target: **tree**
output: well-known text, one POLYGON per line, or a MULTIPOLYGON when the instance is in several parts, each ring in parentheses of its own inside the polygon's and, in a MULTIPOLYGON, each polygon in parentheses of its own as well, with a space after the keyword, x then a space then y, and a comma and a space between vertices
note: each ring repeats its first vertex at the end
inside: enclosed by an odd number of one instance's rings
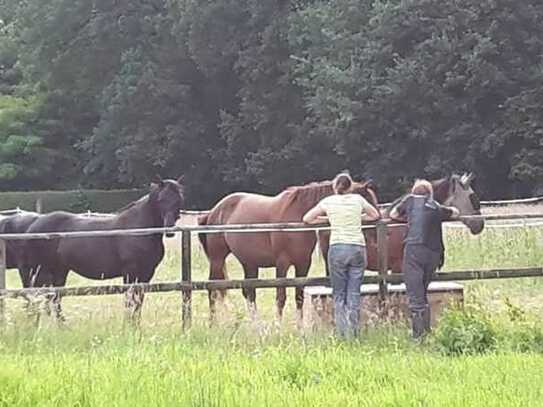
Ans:
POLYGON ((496 163, 489 154, 496 121, 502 115, 501 104, 530 88, 541 50, 541 28, 542 6, 535 2, 492 1, 474 2, 469 0, 450 2, 427 0, 421 2, 388 1, 374 4, 369 11, 361 2, 345 1, 325 5, 318 3, 298 12, 298 17, 305 21, 305 32, 292 34, 303 60, 298 65, 298 80, 305 88, 305 97, 318 131, 327 132, 336 142, 336 150, 347 153, 348 159, 365 163, 365 173, 376 178, 391 191, 405 179, 420 176, 435 177, 456 170, 470 169, 479 174, 485 194, 503 196, 514 176, 507 164, 519 152, 512 143, 496 146, 497 154, 508 158, 496 163), (355 15, 357 2, 365 14, 354 18, 367 24, 349 25, 347 16, 355 15))

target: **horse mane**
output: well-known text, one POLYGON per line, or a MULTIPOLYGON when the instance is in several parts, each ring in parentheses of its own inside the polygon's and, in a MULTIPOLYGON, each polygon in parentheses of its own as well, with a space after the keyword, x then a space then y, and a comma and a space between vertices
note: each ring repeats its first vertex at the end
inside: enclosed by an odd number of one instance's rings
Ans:
MULTIPOLYGON (((325 197, 333 194, 332 181, 326 180, 328 181, 314 182, 300 186, 292 186, 287 188, 284 192, 288 193, 288 198, 287 205, 290 205, 296 202, 305 207, 314 205, 325 197)), ((354 193, 359 193, 362 195, 361 191, 365 190, 372 198, 368 199, 364 196, 370 204, 377 209, 378 200, 377 195, 373 189, 366 189, 368 182, 358 182, 354 181, 353 185, 355 188, 354 193)))
POLYGON ((333 194, 332 181, 322 181, 320 182, 312 182, 312 183, 300 186, 292 186, 287 188, 284 192, 288 193, 288 206, 296 202, 306 206, 313 205, 324 197, 333 194))
MULTIPOLYGON (((150 192, 134 201, 131 202, 122 207, 113 213, 117 215, 122 213, 145 201, 152 196, 152 195, 154 191, 152 189, 151 192, 150 192)), ((183 198, 184 196, 184 189, 183 185, 178 185, 178 187, 182 196, 183 198)), ((162 182, 171 184, 173 182, 170 180, 165 180, 162 182)))
POLYGON ((450 185, 454 177, 459 177, 454 174, 449 177, 442 178, 431 182, 434 192, 434 200, 440 203, 445 202, 448 197, 450 189, 450 185))
POLYGON ((120 214, 124 212, 142 202, 149 197, 149 194, 147 194, 127 204, 114 212, 114 214, 120 214))
POLYGON ((408 194, 404 194, 400 196, 393 201, 392 201, 390 205, 385 208, 384 212, 384 216, 387 217, 389 216, 390 212, 392 209, 393 208, 400 203, 400 201, 404 199, 408 194))
POLYGON ((376 190, 371 180, 363 182, 356 182, 355 180, 354 184, 353 193, 359 194, 364 198, 376 209, 379 210, 379 205, 378 207, 379 202, 376 190))

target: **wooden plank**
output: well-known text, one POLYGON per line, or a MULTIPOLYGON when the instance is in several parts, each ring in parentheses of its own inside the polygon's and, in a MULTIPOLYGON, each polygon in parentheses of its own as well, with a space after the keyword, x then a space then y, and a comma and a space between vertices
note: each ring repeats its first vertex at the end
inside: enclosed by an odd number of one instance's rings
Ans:
MULTIPOLYGON (((4 240, 0 239, 0 291, 6 289, 6 244, 4 240)), ((5 319, 5 299, 2 297, 0 297, 0 323, 4 323, 5 319)))
MULTIPOLYGON (((78 296, 122 294, 132 286, 141 287, 146 293, 180 291, 189 287, 192 291, 220 289, 263 288, 292 287, 319 286, 329 286, 329 279, 325 277, 317 277, 315 278, 291 278, 269 279, 225 280, 201 281, 194 281, 190 283, 178 282, 172 282, 126 285, 90 286, 53 288, 55 287, 16 289, 8 289, 0 290, 0 295, 8 298, 23 297, 30 295, 40 295, 57 292, 64 296, 78 296)), ((459 281, 510 278, 543 277, 543 267, 533 267, 531 268, 474 270, 466 270, 437 273, 433 281, 459 281)), ((403 274, 390 274, 385 277, 388 284, 397 284, 403 282, 403 274)), ((363 284, 377 284, 382 280, 380 276, 366 276, 363 284)))
POLYGON ((481 201, 480 204, 484 206, 504 206, 518 204, 534 204, 536 203, 543 202, 543 195, 538 197, 527 198, 519 199, 506 200, 490 201, 481 201))
POLYGON ((379 285, 379 300, 382 306, 385 304, 388 294, 386 278, 388 273, 388 228, 386 223, 381 221, 377 223, 377 243, 378 265, 379 274, 380 278, 379 285))
MULTIPOLYGON (((533 204, 543 202, 543 195, 538 197, 527 198, 519 199, 503 200, 489 201, 480 201, 481 206, 504 206, 518 204, 533 204)), ((200 215, 207 214, 211 211, 207 210, 181 210, 179 213, 187 215, 200 215)), ((393 203, 391 202, 384 203, 378 204, 378 207, 382 209, 390 207, 393 203)))
POLYGON ((182 314, 183 330, 189 329, 191 325, 192 311, 191 303, 192 298, 191 253, 191 232, 185 230, 182 234, 182 249, 181 253, 182 257, 181 266, 181 280, 185 287, 182 291, 182 314))
POLYGON ((182 282, 143 283, 128 285, 80 286, 81 287, 53 287, 33 288, 0 290, 0 296, 4 296, 8 298, 23 297, 30 295, 41 295, 55 293, 60 293, 64 296, 78 296, 122 294, 132 287, 142 288, 144 292, 152 293, 155 292, 164 292, 181 291, 187 288, 194 290, 225 289, 239 289, 244 287, 253 288, 298 287, 322 285, 329 285, 329 279, 325 277, 319 278, 293 278, 271 279, 225 280, 199 281, 192 281, 191 284, 182 282))
MULTIPOLYGON (((87 237, 126 236, 141 236, 155 234, 161 234, 169 232, 173 233, 185 231, 192 231, 200 233, 249 232, 266 232, 270 231, 281 232, 294 232, 307 231, 326 230, 330 229, 329 225, 325 224, 311 226, 301 223, 267 223, 263 224, 213 225, 172 227, 168 228, 152 228, 130 229, 71 232, 35 233, 0 234, 0 239, 13 240, 46 239, 87 237)), ((479 219, 492 220, 537 219, 543 219, 543 213, 539 214, 529 214, 486 215, 462 216, 459 220, 479 219)), ((387 224, 387 228, 398 226, 402 226, 405 224, 395 223, 388 221, 381 221, 387 224)), ((376 228, 376 225, 364 225, 361 229, 371 229, 376 228)))

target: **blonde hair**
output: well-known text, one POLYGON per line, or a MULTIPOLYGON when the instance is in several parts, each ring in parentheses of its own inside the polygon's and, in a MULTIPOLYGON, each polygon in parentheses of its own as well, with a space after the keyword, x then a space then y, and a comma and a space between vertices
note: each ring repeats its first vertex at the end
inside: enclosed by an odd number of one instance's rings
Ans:
POLYGON ((345 194, 349 192, 350 192, 353 182, 352 178, 351 177, 348 173, 340 173, 334 178, 332 186, 336 194, 345 194))
POLYGON ((433 199, 433 189, 432 184, 428 181, 424 179, 417 179, 415 181, 411 191, 412 194, 421 195, 425 195, 433 199))

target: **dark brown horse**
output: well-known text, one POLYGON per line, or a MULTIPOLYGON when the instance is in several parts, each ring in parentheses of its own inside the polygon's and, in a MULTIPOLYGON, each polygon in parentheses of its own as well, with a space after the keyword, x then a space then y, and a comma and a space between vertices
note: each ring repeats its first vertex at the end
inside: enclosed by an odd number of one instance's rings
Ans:
MULTIPOLYGON (((277 278, 285 277, 290 266, 294 267, 296 277, 305 277, 308 273, 317 239, 314 231, 303 232, 262 232, 240 233, 199 234, 200 240, 210 263, 209 280, 226 279, 225 259, 231 252, 239 260, 243 267, 245 278, 257 278, 259 267, 275 267, 277 278)), ((226 196, 207 214, 199 218, 198 223, 202 225, 217 225, 267 223, 301 222, 303 215, 323 198, 333 194, 331 181, 325 181, 302 186, 289 188, 274 197, 248 193, 236 193, 226 196)), ((369 182, 365 183, 355 183, 353 192, 361 194, 373 205, 377 208, 377 198, 369 182)), ((286 300, 286 288, 277 288, 276 304, 278 318, 281 319, 286 300)), ((253 315, 256 310, 256 289, 243 289, 243 294, 253 315)), ((296 288, 296 300, 298 323, 302 322, 303 288, 296 288)), ((211 321, 214 317, 216 293, 210 292, 209 296, 211 321)))
MULTIPOLYGON (((5 245, 6 251, 6 268, 11 269, 17 269, 20 277, 23 288, 28 288, 32 286, 31 275, 31 268, 28 264, 24 249, 25 242, 22 240, 7 240, 5 245)), ((32 224, 41 214, 33 212, 22 211, 6 217, 0 220, 0 233, 25 233, 32 224)), ((31 299, 26 297, 26 303, 24 306, 29 315, 33 313, 33 308, 31 299)))
MULTIPOLYGON (((164 254, 163 234, 154 234, 143 236, 87 237, 75 238, 58 238, 47 240, 30 240, 26 242, 26 250, 37 281, 36 286, 64 286, 70 269, 85 278, 101 280, 122 277, 125 284, 150 282, 164 254)), ((143 228, 174 227, 184 203, 183 188, 180 179, 176 181, 158 179, 152 184, 150 193, 122 209, 114 216, 88 217, 65 212, 53 212, 39 217, 28 229, 28 233, 38 233, 109 230, 143 228)), ((142 290, 131 290, 127 297, 127 303, 131 316, 139 317, 144 296, 142 290)), ((55 300, 55 314, 60 318, 60 297, 55 300)))
MULTIPOLYGON (((6 240, 6 268, 11 269, 18 269, 21 280, 22 286, 26 288, 30 287, 30 270, 24 254, 24 241, 20 240, 6 240)), ((13 215, 8 216, 0 220, 0 233, 25 233, 35 220, 40 216, 38 213, 22 211, 13 215)))
MULTIPOLYGON (((454 174, 448 177, 432 181, 432 185, 434 190, 434 199, 443 205, 456 207, 459 211, 461 215, 480 215, 480 207, 479 198, 470 185, 473 179, 473 174, 465 174, 461 176, 454 174)), ((390 270, 395 273, 400 273, 403 260, 404 241, 407 231, 407 225, 391 227, 388 230, 388 265, 390 270)), ((367 243, 368 257, 368 270, 378 271, 378 259, 375 229, 364 230, 367 243)), ((480 219, 470 219, 463 222, 474 235, 481 233, 484 227, 484 220, 480 219)), ((325 257, 328 249, 328 241, 325 239, 320 239, 320 247, 325 257)), ((392 203, 393 204, 383 212, 383 217, 388 218, 390 209, 404 197, 402 196, 392 203)))

